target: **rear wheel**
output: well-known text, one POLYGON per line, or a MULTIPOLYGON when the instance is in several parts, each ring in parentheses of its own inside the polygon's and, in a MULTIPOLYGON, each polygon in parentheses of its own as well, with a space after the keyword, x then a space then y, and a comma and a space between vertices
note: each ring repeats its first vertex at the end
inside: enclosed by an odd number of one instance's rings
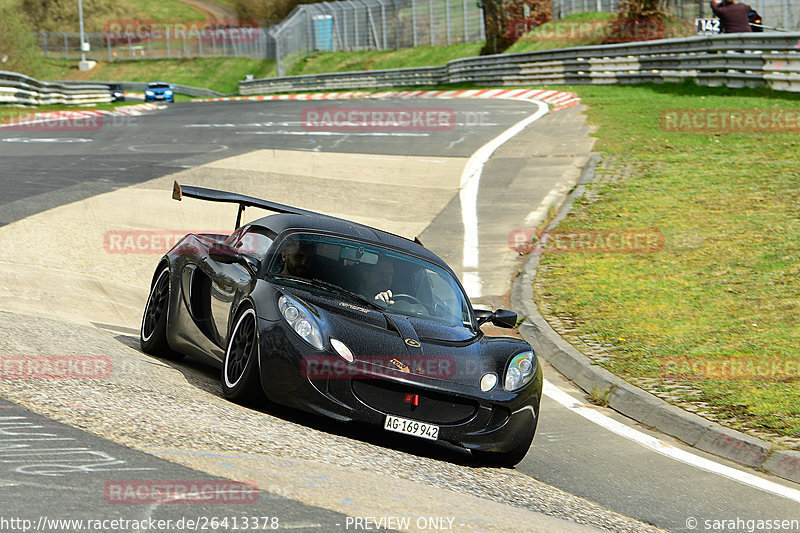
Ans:
POLYGON ((259 369, 259 344, 256 314, 252 307, 245 307, 237 316, 234 327, 229 339, 225 355, 221 379, 223 394, 229 400, 244 404, 259 404, 264 402, 265 396, 260 382, 259 369))
POLYGON ((166 333, 170 294, 170 276, 169 267, 164 267, 159 273, 151 289, 145 308, 140 331, 140 345, 144 352, 164 358, 174 360, 180 360, 184 355, 172 351, 167 341, 166 333))

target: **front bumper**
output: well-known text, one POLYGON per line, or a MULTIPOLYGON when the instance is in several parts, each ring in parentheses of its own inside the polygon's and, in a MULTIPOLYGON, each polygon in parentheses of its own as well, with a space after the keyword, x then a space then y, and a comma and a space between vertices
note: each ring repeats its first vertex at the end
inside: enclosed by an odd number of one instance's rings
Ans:
POLYGON ((345 372, 312 373, 308 369, 308 358, 344 362, 337 354, 315 351, 307 345, 282 322, 271 322, 261 319, 260 324, 261 353, 260 368, 262 385, 269 399, 277 403, 343 421, 356 421, 380 427, 382 432, 387 414, 440 426, 439 439, 469 449, 496 452, 510 451, 536 426, 542 390, 542 373, 539 364, 534 378, 527 386, 516 392, 507 392, 499 384, 486 394, 478 386, 480 377, 476 375, 474 387, 442 380, 395 372, 384 368, 359 366, 356 374, 345 372))

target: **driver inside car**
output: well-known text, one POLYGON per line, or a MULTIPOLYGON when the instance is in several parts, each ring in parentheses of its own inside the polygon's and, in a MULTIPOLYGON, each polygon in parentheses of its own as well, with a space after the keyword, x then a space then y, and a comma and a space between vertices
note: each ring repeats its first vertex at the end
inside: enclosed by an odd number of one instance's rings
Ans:
POLYGON ((316 248, 313 242, 293 240, 286 243, 281 253, 281 257, 284 265, 281 274, 307 278, 311 278, 312 269, 316 252, 316 248))
POLYGON ((392 292, 391 288, 394 275, 394 268, 390 259, 384 255, 380 255, 376 264, 366 266, 362 273, 362 278, 358 293, 368 299, 378 300, 387 305, 391 305, 395 303, 392 297, 392 292))

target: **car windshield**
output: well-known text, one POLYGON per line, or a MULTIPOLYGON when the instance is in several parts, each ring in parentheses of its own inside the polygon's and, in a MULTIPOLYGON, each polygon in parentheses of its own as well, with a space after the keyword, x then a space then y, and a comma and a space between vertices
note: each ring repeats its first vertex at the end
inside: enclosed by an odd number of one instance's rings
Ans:
POLYGON ((472 327, 472 316, 467 298, 451 273, 429 261, 404 253, 336 236, 312 234, 293 234, 283 240, 273 253, 266 275, 273 282, 295 286, 314 293, 334 293, 338 297, 387 312, 428 320, 452 326, 472 327))
POLYGON ((167 83, 150 83, 148 87, 150 88, 161 89, 167 89, 171 86, 167 83))

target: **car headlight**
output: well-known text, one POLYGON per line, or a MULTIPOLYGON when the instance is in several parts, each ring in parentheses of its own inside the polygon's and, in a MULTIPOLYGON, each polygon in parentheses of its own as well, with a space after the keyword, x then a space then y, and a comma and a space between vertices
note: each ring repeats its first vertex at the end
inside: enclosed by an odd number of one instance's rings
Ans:
POLYGON ((154 95, 154 92, 150 90, 146 90, 145 93, 145 94, 150 96, 154 95))
POLYGON ((508 391, 514 391, 526 385, 533 378, 535 371, 535 361, 533 351, 527 351, 519 354, 513 357, 507 368, 504 388, 508 391))
POLYGON ((317 321, 309 311, 302 305, 294 299, 282 294, 278 300, 278 306, 282 317, 293 329, 301 338, 317 350, 322 350, 324 345, 321 333, 321 329, 317 321))
POLYGON ((354 357, 352 353, 348 347, 342 342, 334 338, 330 338, 331 345, 338 354, 348 362, 354 362, 354 357))
POLYGON ((173 94, 173 91, 169 90, 166 90, 164 94, 168 96, 173 94))
POLYGON ((496 373, 486 373, 482 378, 480 382, 480 387, 483 392, 487 392, 495 387, 498 381, 496 373))

